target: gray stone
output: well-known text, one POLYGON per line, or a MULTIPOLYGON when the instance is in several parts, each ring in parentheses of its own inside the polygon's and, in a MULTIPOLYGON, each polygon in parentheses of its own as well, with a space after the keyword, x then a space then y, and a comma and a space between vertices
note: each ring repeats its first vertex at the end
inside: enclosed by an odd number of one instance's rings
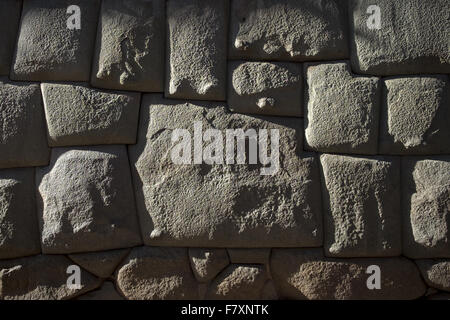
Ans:
POLYGON ((231 62, 229 65, 228 99, 227 104, 231 111, 242 113, 274 115, 285 116, 295 116, 299 117, 303 115, 303 81, 301 64, 289 63, 247 62, 231 62))
POLYGON ((433 154, 450 153, 450 113, 450 88, 448 76, 438 75, 418 76, 389 78, 384 80, 383 99, 381 118, 379 149, 381 154, 433 154))
POLYGON ((135 300, 173 300, 188 299, 190 300, 198 298, 198 286, 190 267, 187 249, 182 248, 141 247, 133 249, 130 255, 118 270, 117 277, 118 290, 128 299, 135 300))
POLYGON ((165 94, 167 97, 204 100, 225 100, 226 90, 226 75, 227 71, 226 62, 227 27, 228 11, 228 0, 167 0, 167 50, 165 94))
POLYGON ((109 281, 105 281, 100 289, 87 293, 77 298, 77 300, 126 300, 121 296, 119 295, 115 289, 114 285, 113 283, 109 281))
POLYGON ((449 33, 450 27, 450 20, 448 14, 448 0, 435 0, 431 1, 415 0, 404 0, 400 1, 390 0, 352 0, 349 10, 349 15, 352 15, 351 28, 351 41, 350 39, 352 69, 357 73, 380 75, 387 75, 433 73, 450 73, 449 33), (371 20, 373 13, 367 13, 370 5, 377 5, 380 9, 380 29, 369 29, 368 24, 371 20))
POLYGON ((100 0, 24 0, 23 4, 21 24, 10 77, 14 80, 45 81, 89 81, 95 38, 100 0), (73 5, 80 7, 80 29, 69 29, 68 24, 73 21, 72 14, 67 14, 68 8, 73 5))
POLYGON ((0 30, 5 30, 0 33, 0 75, 9 75, 11 66, 11 62, 13 57, 15 44, 16 44, 17 34, 19 24, 22 5, 22 0, 2 0, 0 3, 0 30))
POLYGON ((131 90, 149 92, 162 92, 164 84, 165 18, 165 0, 103 0, 101 8, 99 27, 97 33, 96 47, 91 78, 92 86, 121 90, 131 90))
POLYGON ((270 248, 254 248, 250 249, 242 248, 237 248, 231 249, 231 248, 227 250, 230 258, 231 263, 257 264, 261 264, 268 265, 269 261, 270 253, 270 248))
POLYGON ((295 118, 261 117, 257 118, 228 112, 224 105, 217 103, 187 103, 162 99, 160 95, 145 95, 143 99, 137 145, 129 147, 137 203, 144 243, 149 245, 203 247, 207 244, 212 247, 303 247, 316 247, 322 245, 322 222, 318 161, 313 154, 302 154, 302 121, 295 118), (184 134, 191 136, 184 139, 189 143, 196 125, 197 131, 216 128, 222 136, 226 136, 226 129, 232 130, 241 128, 245 132, 249 129, 267 129, 276 146, 276 129, 279 134, 279 162, 273 156, 272 164, 262 167, 260 157, 256 164, 230 164, 229 158, 220 157, 220 138, 214 137, 215 143, 199 142, 204 150, 203 155, 208 155, 213 145, 219 145, 216 158, 207 163, 195 164, 191 160, 197 161, 201 152, 194 152, 195 159, 186 152, 179 152, 181 142, 176 139, 172 142, 171 137, 175 129, 185 129, 184 134), (173 154, 183 154, 189 164, 178 164, 172 161, 173 154))
POLYGON ((40 90, 38 84, 16 82, 12 82, 5 78, 0 78, 0 168, 22 167, 26 167, 47 165, 49 161, 50 151, 47 144, 44 112, 40 90))
POLYGON ((140 94, 138 93, 104 91, 90 88, 84 84, 64 84, 45 83, 41 84, 48 130, 48 141, 50 146, 98 145, 103 144, 135 144, 140 101, 140 94))
POLYGON ((50 166, 36 169, 36 181, 39 192, 39 221, 41 233, 41 244, 43 252, 51 254, 101 251, 129 247, 141 244, 141 240, 137 220, 126 148, 122 146, 95 146, 97 147, 71 149, 65 148, 53 148, 50 166))
POLYGON ((126 256, 130 253, 131 249, 121 249, 117 250, 112 250, 100 252, 93 252, 74 254, 67 256, 74 262, 86 270, 100 278, 106 278, 112 275, 119 263, 123 261, 126 256))
POLYGON ((207 282, 211 280, 216 277, 219 272, 220 272, 230 263, 226 249, 213 249, 193 248, 189 248, 189 256, 192 269, 197 281, 202 282, 207 282))
POLYGON ((8 259, 37 254, 41 251, 40 245, 39 232, 36 212, 35 199, 34 168, 20 168, 16 169, 6 169, 0 170, 0 259, 8 259))
POLYGON ((450 291, 450 260, 442 260, 444 259, 436 260, 427 259, 425 260, 417 260, 415 261, 419 268, 424 279, 428 286, 441 290, 446 291, 450 291))
POLYGON ((300 61, 345 59, 348 55, 345 7, 335 0, 325 0, 321 1, 309 0, 233 0, 231 5, 230 36, 229 50, 231 58, 239 58, 263 60, 283 60, 300 61))
POLYGON ((408 257, 415 259, 426 258, 450 258, 450 156, 437 156, 428 158, 410 157, 402 158, 402 192, 403 224, 403 254, 408 257))
POLYGON ((425 294, 426 288, 414 263, 402 257, 390 258, 363 258, 345 259, 325 258, 321 249, 273 249, 271 264, 272 276, 282 299, 338 300, 399 300, 416 299, 425 294), (366 274, 367 268, 372 265, 380 266, 380 281, 381 289, 368 289, 367 283, 372 272, 366 274))
POLYGON ((312 65, 306 65, 306 70, 308 87, 308 103, 305 118, 305 141, 306 147, 312 150, 324 152, 356 154, 377 154, 377 147, 380 99, 380 87, 378 78, 357 76, 352 74, 348 63, 343 62, 312 65))

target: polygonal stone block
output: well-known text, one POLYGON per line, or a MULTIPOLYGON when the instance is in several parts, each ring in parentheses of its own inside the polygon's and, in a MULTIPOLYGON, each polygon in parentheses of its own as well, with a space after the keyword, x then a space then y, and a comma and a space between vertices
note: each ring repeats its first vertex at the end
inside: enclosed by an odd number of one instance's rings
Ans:
POLYGON ((14 52, 14 48, 16 43, 22 5, 22 0, 2 0, 0 3, 0 30, 3 30, 0 34, 0 75, 9 75, 11 66, 11 62, 13 57, 14 52))
POLYGON ((450 292, 450 260, 446 259, 421 259, 415 261, 427 285, 433 288, 450 292))

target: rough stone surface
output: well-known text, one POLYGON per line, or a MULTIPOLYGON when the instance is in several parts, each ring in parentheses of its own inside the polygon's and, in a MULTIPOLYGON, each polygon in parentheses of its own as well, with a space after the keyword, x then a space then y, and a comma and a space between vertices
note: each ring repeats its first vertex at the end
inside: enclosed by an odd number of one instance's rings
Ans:
POLYGON ((385 0, 351 0, 349 15, 352 15, 351 30, 351 53, 352 69, 357 73, 380 75, 390 75, 428 73, 450 73, 449 33, 450 27, 450 20, 448 14, 448 0, 440 0, 427 1, 419 0, 405 0, 401 1, 385 0), (367 25, 371 15, 367 13, 369 6, 376 4, 380 9, 381 24, 379 30, 369 29, 367 25))
POLYGON ((45 81, 89 81, 95 38, 100 1, 96 0, 24 0, 23 5, 20 29, 10 77, 14 80, 45 81), (80 29, 68 29, 68 21, 72 15, 67 13, 68 8, 73 5, 79 6, 81 20, 80 29))
POLYGON ((450 291, 450 260, 445 260, 441 259, 437 260, 426 259, 422 260, 415 260, 423 277, 428 286, 441 290, 446 291, 450 291))
MULTIPOLYGON (((222 104, 204 103, 191 104, 162 99, 159 95, 145 95, 143 100, 137 145, 129 147, 137 202, 144 243, 150 245, 201 247, 207 246, 214 247, 266 247, 279 246, 314 247, 322 245, 321 202, 317 159, 312 154, 302 154, 301 120, 293 118, 264 117, 256 118, 228 112, 222 104), (177 152, 180 142, 171 142, 173 129, 184 128, 192 134, 195 123, 200 124, 203 129, 216 128, 225 136, 225 129, 274 129, 279 130, 279 170, 274 159, 268 175, 262 175, 261 164, 230 165, 222 158, 223 164, 212 162, 195 165, 177 164, 172 161, 172 154, 177 152)), ((209 142, 203 142, 204 151, 208 150, 209 142)))
POLYGON ((115 288, 113 283, 109 281, 105 281, 100 289, 90 292, 81 296, 76 299, 79 300, 124 300, 124 298, 118 294, 115 288))
POLYGON ((270 248, 254 248, 250 249, 242 248, 237 248, 231 249, 231 248, 227 250, 230 258, 231 263, 258 264, 263 264, 265 265, 269 263, 270 252, 270 248))
POLYGON ((400 77, 384 79, 383 94, 383 101, 381 117, 380 141, 379 146, 381 154, 433 154, 450 153, 450 102, 450 86, 448 76, 438 75, 426 75, 424 76, 400 77))
POLYGON ((77 264, 86 270, 100 278, 106 278, 113 274, 116 268, 123 259, 130 253, 131 249, 121 249, 117 250, 112 250, 100 252, 94 252, 74 254, 67 256, 77 264))
POLYGON ((16 42, 22 4, 22 0, 2 0, 0 3, 0 30, 3 30, 0 34, 0 75, 9 75, 10 71, 12 58, 14 53, 14 47, 16 42))
POLYGON ((44 253, 71 253, 100 251, 134 246, 141 244, 135 208, 130 174, 126 148, 122 146, 96 146, 98 147, 72 149, 64 148, 52 148, 51 164, 47 167, 43 167, 36 170, 36 181, 40 195, 38 199, 39 209, 39 221, 41 233, 41 245, 44 253))
POLYGON ((5 78, 0 78, 0 168, 21 167, 25 167, 47 165, 49 160, 49 150, 47 145, 45 129, 45 119, 40 90, 38 84, 13 82, 5 78))
POLYGON ((345 8, 335 0, 327 0, 323 1, 307 0, 300 1, 292 0, 233 0, 231 9, 229 53, 232 58, 239 58, 265 60, 286 60, 297 61, 342 59, 348 57, 345 8))
POLYGON ((348 63, 343 62, 312 65, 306 65, 306 70, 308 87, 308 103, 305 118, 305 143, 307 148, 317 151, 353 154, 377 154, 377 147, 380 99, 380 87, 378 78, 357 76, 352 74, 348 63))
POLYGON ((192 269, 194 274, 196 278, 199 282, 207 282, 213 279, 220 272, 230 263, 228 255, 226 249, 213 249, 193 248, 189 248, 189 256, 192 269))
POLYGON ((190 267, 187 249, 183 248, 140 247, 133 249, 130 255, 118 270, 117 277, 118 289, 126 298, 134 300, 147 299, 153 300, 166 299, 198 299, 198 286, 190 267))
POLYGON ((321 249, 273 249, 271 264, 272 275, 281 299, 319 299, 323 300, 336 299, 380 300, 415 299, 425 294, 426 288, 414 263, 407 259, 401 257, 376 259, 370 258, 339 259, 331 258, 325 258, 321 249), (367 281, 370 274, 366 273, 367 268, 372 265, 380 266, 381 289, 368 290, 367 281))
POLYGON ((98 145, 103 144, 135 144, 136 136, 140 99, 140 93, 115 92, 93 89, 84 84, 50 83, 41 84, 48 130, 48 142, 50 146, 98 145))
POLYGON ((167 0, 167 51, 165 95, 168 97, 189 99, 208 100, 225 100, 226 90, 226 50, 227 36, 228 0, 167 0))
POLYGON ((164 76, 165 27, 165 0, 103 0, 101 8, 99 27, 97 33, 96 47, 91 78, 92 85, 98 87, 122 90, 131 90, 147 92, 163 92, 164 76))
POLYGON ((299 117, 303 115, 303 81, 301 64, 289 63, 247 62, 230 62, 229 67, 228 98, 227 103, 231 111, 242 113, 274 115, 285 116, 295 116, 299 117))
POLYGON ((450 258, 450 156, 438 156, 429 158, 409 157, 403 158, 402 167, 402 196, 403 202, 402 206, 404 219, 403 224, 403 254, 411 258, 450 258))
POLYGON ((355 157, 336 155, 322 155, 320 158, 323 171, 323 183, 324 217, 325 251, 327 255, 339 257, 364 257, 395 256, 401 254, 401 240, 400 179, 400 161, 394 158, 386 157, 355 157))

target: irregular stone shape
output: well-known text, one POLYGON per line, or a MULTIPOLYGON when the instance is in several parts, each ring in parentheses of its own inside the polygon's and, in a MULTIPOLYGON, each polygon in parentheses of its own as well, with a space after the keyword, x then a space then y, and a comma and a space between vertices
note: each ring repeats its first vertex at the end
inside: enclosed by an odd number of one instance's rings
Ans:
POLYGON ((49 161, 50 151, 47 144, 46 138, 45 119, 40 90, 38 84, 14 82, 10 81, 6 78, 0 78, 0 168, 22 167, 26 167, 47 165, 49 161))
POLYGON ((325 239, 324 237, 326 255, 340 257, 366 257, 395 256, 401 254, 400 168, 400 164, 397 159, 389 157, 355 157, 325 154, 320 157, 323 171, 323 194, 325 239))
POLYGON ((93 62, 93 70, 91 74, 91 84, 97 87, 121 90, 131 90, 149 92, 162 92, 164 83, 165 18, 165 0, 103 0, 101 8, 99 27, 97 33, 95 56, 93 62))
POLYGON ((45 81, 89 81, 92 57, 97 26, 97 20, 100 2, 99 0, 23 0, 21 24, 10 77, 14 80, 45 81), (80 29, 69 29, 68 25, 76 27, 76 13, 71 6, 78 6, 80 11, 80 29))
POLYGON ((103 144, 134 144, 136 140, 137 123, 138 119, 140 99, 140 93, 102 91, 90 88, 84 84, 63 84, 45 83, 41 85, 48 130, 48 142, 50 146, 98 145, 103 144))
POLYGON ((450 125, 450 88, 448 76, 439 75, 433 76, 399 77, 384 80, 383 101, 381 120, 379 148, 381 154, 431 154, 450 153, 450 125))
POLYGON ((169 97, 189 99, 208 100, 225 100, 226 90, 226 56, 228 5, 228 0, 167 0, 167 51, 165 95, 169 97))
POLYGON ((141 243, 133 196, 126 148, 122 146, 95 146, 97 147, 71 149, 63 148, 53 148, 50 166, 36 169, 36 180, 40 194, 39 209, 39 221, 41 233, 41 244, 43 252, 48 254, 87 252, 98 251, 135 246, 141 243))
POLYGON ((450 258, 450 156, 438 156, 429 158, 409 157, 402 158, 402 197, 403 219, 403 254, 408 257, 415 259, 426 258, 450 258))
POLYGON ((230 263, 226 249, 213 249, 193 248, 189 248, 189 256, 192 269, 197 281, 202 282, 207 282, 211 280, 230 263))
POLYGON ((131 249, 121 249, 117 250, 112 250, 101 252, 96 252, 82 253, 69 255, 69 258, 77 264, 86 270, 100 278, 107 278, 114 272, 116 268, 123 259, 130 253, 131 249))
POLYGON ((325 258, 321 249, 273 249, 271 261, 272 276, 282 299, 341 300, 386 300, 415 299, 425 294, 426 288, 414 263, 402 257, 390 258, 365 258, 343 259, 325 258), (381 289, 368 289, 369 276, 374 275, 373 271, 365 273, 370 265, 377 265, 380 269, 380 283, 381 289))
POLYGON ((428 259, 426 260, 417 260, 415 261, 418 266, 425 281, 428 286, 441 290, 446 291, 450 291, 450 260, 434 260, 428 259))
POLYGON ((380 75, 414 74, 425 73, 450 73, 450 53, 448 45, 450 22, 448 15, 448 0, 425 1, 419 0, 406 0, 402 1, 384 0, 375 1, 369 0, 352 0, 348 14, 352 16, 350 41, 352 69, 357 73, 380 75), (368 24, 375 22, 372 18, 376 16, 376 11, 372 10, 371 5, 375 5, 379 7, 380 29, 369 29, 368 24))
POLYGON ((161 300, 198 299, 198 287, 189 264, 187 249, 183 248, 140 247, 134 249, 118 270, 117 277, 118 290, 128 299, 137 300, 161 300))
POLYGON ((274 115, 285 116, 295 116, 299 117, 303 115, 303 82, 301 64, 287 63, 251 62, 231 62, 229 66, 228 100, 227 103, 231 111, 242 113, 274 115))
POLYGON ((231 263, 257 264, 264 264, 264 265, 268 264, 270 255, 270 248, 259 248, 247 249, 237 248, 231 249, 231 248, 227 250, 230 258, 231 263))
POLYGON ((306 70, 309 95, 305 123, 305 138, 306 148, 317 151, 353 154, 377 154, 377 148, 380 95, 379 79, 374 77, 364 77, 352 75, 348 62, 338 63, 307 65, 306 70))
POLYGON ((38 255, 35 256, 12 260, 6 260, 0 261, 0 300, 64 300, 73 298, 100 286, 101 280, 80 268, 80 289, 71 288, 67 285, 70 275, 74 275, 73 271, 67 273, 69 267, 74 263, 64 256, 58 255, 38 255))
POLYGON ((312 0, 233 0, 231 7, 231 21, 229 50, 231 58, 239 58, 265 60, 288 60, 297 61, 342 59, 348 57, 348 46, 347 48, 345 6, 339 5, 339 1, 333 0, 316 1, 312 0))
POLYGON ((0 75, 9 75, 10 71, 12 58, 17 37, 17 32, 19 24, 22 5, 22 0, 2 0, 0 3, 0 29, 5 31, 0 33, 0 43, 2 44, 0 47, 0 75))
MULTIPOLYGON (((217 103, 187 103, 162 99, 160 95, 145 95, 143 99, 137 145, 129 147, 138 210, 144 243, 150 245, 200 247, 246 247, 316 247, 322 245, 322 222, 318 162, 314 154, 302 154, 302 123, 300 119, 273 117, 253 117, 228 112, 224 105, 217 103), (180 152, 181 139, 170 140, 179 133, 176 129, 186 129, 184 143, 190 143, 194 125, 197 133, 201 130, 200 125, 204 130, 216 128, 224 138, 227 130, 242 129, 243 133, 250 129, 264 129, 274 142, 271 164, 263 168, 261 162, 262 158, 258 156, 254 164, 249 165, 246 159, 243 164, 227 164, 229 158, 220 157, 220 137, 212 137, 216 142, 200 142, 201 134, 196 134, 204 152, 195 152, 195 160, 188 152, 180 152), (189 164, 177 164, 179 159, 172 160, 174 154, 183 156, 189 164), (211 148, 216 150, 218 156, 213 159, 209 158, 211 148), (207 164, 200 159, 200 164, 194 164, 202 154, 206 156, 207 164), (279 148, 276 147, 276 131, 279 135, 279 148), (275 159, 279 149, 279 161, 275 159)), ((254 135, 250 140, 255 147, 254 135)), ((235 153, 231 151, 231 156, 236 160, 235 153)))
POLYGON ((20 257, 30 255, 34 255, 40 253, 40 243, 35 203, 34 172, 34 168, 19 168, 17 169, 8 169, 0 170, 0 259, 7 259, 20 257))
POLYGON ((126 300, 121 296, 119 295, 115 289, 115 288, 113 283, 109 281, 105 281, 100 289, 90 292, 81 296, 76 299, 79 300, 126 300))

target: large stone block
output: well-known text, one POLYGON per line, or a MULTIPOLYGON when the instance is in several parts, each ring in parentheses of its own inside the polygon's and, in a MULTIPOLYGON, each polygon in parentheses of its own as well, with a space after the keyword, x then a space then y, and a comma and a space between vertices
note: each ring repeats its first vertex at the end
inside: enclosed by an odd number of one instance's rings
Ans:
POLYGON ((0 43, 2 44, 0 47, 0 75, 9 75, 11 66, 11 62, 13 57, 14 52, 14 48, 16 43, 22 5, 22 0, 2 0, 0 3, 0 30, 3 30, 0 34, 0 43))
POLYGON ((149 245, 201 247, 314 247, 322 245, 322 222, 318 162, 313 154, 302 154, 302 121, 296 118, 262 117, 257 118, 229 112, 222 103, 187 103, 163 99, 158 95, 144 95, 143 100, 137 146, 129 146, 138 209, 144 242, 149 245), (263 159, 266 136, 270 136, 270 160, 263 159), (255 147, 259 141, 262 154, 250 153, 246 145, 255 147), (246 153, 244 159, 235 156, 235 146, 246 153), (193 135, 195 147, 194 160, 190 154, 193 135), (242 137, 235 138, 238 129, 242 129, 242 137), (226 143, 227 129, 230 143, 226 143), (206 138, 202 140, 203 130, 206 138))
POLYGON ((401 254, 400 168, 399 160, 387 157, 375 157, 367 158, 336 155, 322 155, 320 158, 323 171, 323 184, 325 249, 326 255, 340 257, 364 257, 395 256, 401 254))
POLYGON ((141 244, 141 240, 137 220, 126 148, 125 146, 95 146, 97 147, 71 149, 65 148, 53 148, 50 166, 36 169, 36 180, 40 196, 39 202, 39 221, 41 233, 42 252, 52 254, 100 251, 112 249, 129 247, 141 244))
POLYGON ((377 146, 381 91, 378 78, 372 77, 363 77, 352 74, 347 62, 337 62, 314 65, 305 65, 306 70, 308 87, 308 103, 305 118, 305 139, 306 147, 312 150, 324 152, 355 154, 377 154, 377 146))
POLYGON ((226 90, 226 75, 227 71, 226 58, 228 7, 228 0, 167 0, 167 47, 166 76, 165 94, 167 97, 204 100, 225 100, 226 90))
POLYGON ((23 5, 21 23, 17 45, 10 77, 15 80, 44 81, 89 81, 90 76, 91 64, 97 27, 97 22, 100 0, 24 0, 23 5), (77 16, 80 20, 79 30, 77 24, 77 16))
POLYGON ((422 260, 415 260, 427 285, 433 288, 450 292, 450 260, 436 259, 426 259, 422 260))
POLYGON ((296 61, 345 59, 348 55, 345 6, 340 5, 339 1, 333 0, 318 1, 312 0, 305 0, 301 1, 293 0, 233 0, 231 5, 230 36, 229 50, 231 58, 238 58, 264 60, 281 60, 296 61))
POLYGON ((230 262, 228 257, 227 250, 222 248, 217 249, 195 248, 189 248, 189 257, 192 269, 197 281, 202 282, 207 282, 211 280, 216 277, 218 273, 222 271, 230 262))
POLYGON ((84 84, 68 84, 44 83, 41 85, 48 130, 48 142, 50 146, 66 146, 112 144, 135 144, 136 136, 140 103, 140 93, 103 91, 90 88, 84 84))
POLYGON ((448 39, 449 39, 450 21, 448 14, 449 7, 448 0, 435 0, 431 1, 415 0, 404 0, 400 1, 392 0, 351 0, 350 10, 351 20, 351 53, 352 69, 357 73, 380 75, 415 74, 426 73, 450 73, 450 55, 448 39), (379 17, 379 28, 375 28, 377 17, 379 17), (372 6, 378 6, 379 11, 372 6))
POLYGON ((121 90, 131 90, 149 92, 163 92, 164 80, 165 22, 165 0, 104 0, 101 7, 100 20, 97 34, 96 47, 91 78, 91 84, 97 87, 121 90))

